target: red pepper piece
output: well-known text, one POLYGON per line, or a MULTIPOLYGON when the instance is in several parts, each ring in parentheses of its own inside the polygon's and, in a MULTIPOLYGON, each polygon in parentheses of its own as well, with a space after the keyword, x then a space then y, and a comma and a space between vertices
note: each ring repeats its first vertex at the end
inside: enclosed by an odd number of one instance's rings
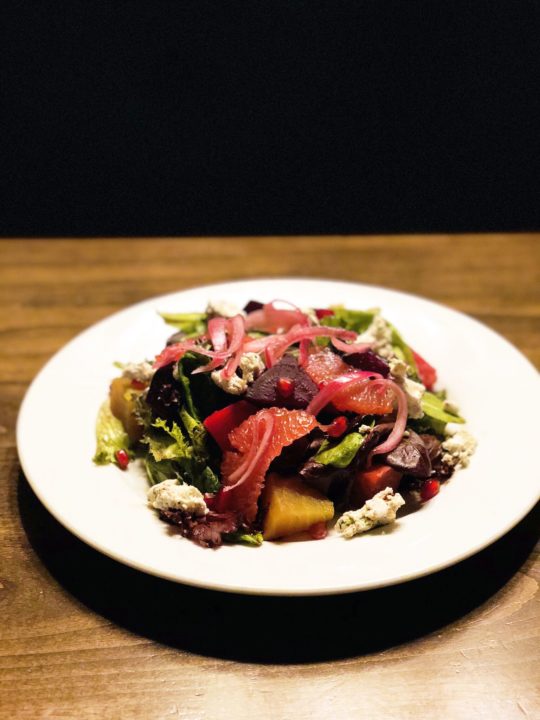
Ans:
POLYGON ((434 479, 430 479, 425 482, 420 491, 420 495, 423 502, 425 502, 429 500, 439 493, 440 489, 440 481, 434 479))
POLYGON ((123 449, 119 449, 121 450, 116 451, 115 456, 116 461, 121 470, 125 470, 128 466, 130 459, 128 453, 123 449))
POLYGON ((326 431, 329 436, 335 438, 340 437, 346 431, 348 426, 347 419, 343 416, 339 416, 333 420, 333 421, 326 431))
POLYGON ((412 351, 420 379, 427 389, 431 390, 437 379, 437 374, 436 369, 432 366, 418 354, 413 349, 412 351))
POLYGON ((220 410, 217 410, 206 418, 203 423, 206 429, 222 450, 232 449, 228 439, 229 432, 243 422, 246 418, 258 411, 257 407, 245 400, 240 400, 220 410))

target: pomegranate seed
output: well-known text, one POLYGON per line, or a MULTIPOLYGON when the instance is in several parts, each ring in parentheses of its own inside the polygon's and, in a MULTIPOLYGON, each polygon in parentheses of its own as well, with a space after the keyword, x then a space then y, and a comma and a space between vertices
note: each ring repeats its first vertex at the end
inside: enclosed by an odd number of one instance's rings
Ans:
POLYGON ((121 449, 121 450, 116 451, 115 456, 116 461, 118 465, 122 470, 126 469, 129 463, 130 459, 128 454, 125 450, 121 449))
POLYGON ((283 377, 278 379, 277 384, 277 388, 278 392, 281 396, 286 398, 291 396, 294 391, 294 381, 288 378, 283 377))
POLYGON ((131 386, 135 389, 140 390, 144 390, 142 389, 146 388, 146 383, 136 379, 132 379, 131 384, 131 386))
POLYGON ((327 527, 325 522, 321 521, 312 525, 308 530, 308 532, 312 539, 317 540, 324 539, 327 535, 327 527))
POLYGON ((315 313, 316 315, 319 320, 325 317, 334 315, 335 314, 333 310, 326 308, 322 308, 324 309, 315 309, 315 313))
POLYGON ((346 431, 348 426, 347 420, 344 416, 336 417, 326 431, 329 436, 335 438, 340 437, 346 431))
POLYGON ((440 481, 435 479, 431 479, 426 481, 422 487, 420 491, 420 496, 423 502, 425 502, 429 500, 439 493, 440 487, 440 481))

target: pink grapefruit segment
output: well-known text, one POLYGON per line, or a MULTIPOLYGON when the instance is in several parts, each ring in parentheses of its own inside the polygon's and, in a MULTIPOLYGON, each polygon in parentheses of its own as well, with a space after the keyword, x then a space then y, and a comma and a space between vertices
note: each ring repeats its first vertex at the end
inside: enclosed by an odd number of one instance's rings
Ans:
MULTIPOLYGON (((389 387, 373 386, 367 379, 365 383, 356 383, 338 392, 332 399, 332 404, 337 410, 353 412, 360 414, 383 414, 392 413, 394 406, 394 395, 389 387)), ((307 373, 319 386, 323 386, 341 375, 351 372, 352 368, 338 355, 326 347, 309 355, 304 369, 307 373)))
POLYGON ((263 487, 266 474, 271 463, 281 452, 284 447, 307 434, 318 425, 314 416, 302 410, 288 410, 284 408, 271 407, 263 410, 247 418, 244 422, 229 433, 229 443, 235 449, 224 453, 221 469, 221 474, 224 486, 222 490, 223 504, 227 510, 233 510, 241 514, 247 522, 253 522, 257 513, 257 502, 263 487), (236 471, 245 461, 247 455, 253 450, 254 445, 258 446, 256 453, 251 452, 251 456, 256 456, 256 463, 251 468, 249 475, 239 483, 236 471), (266 439, 264 449, 259 446, 264 435, 265 423, 261 421, 265 415, 273 417, 273 428, 270 438, 266 439), (232 488, 227 491, 227 485, 232 488))

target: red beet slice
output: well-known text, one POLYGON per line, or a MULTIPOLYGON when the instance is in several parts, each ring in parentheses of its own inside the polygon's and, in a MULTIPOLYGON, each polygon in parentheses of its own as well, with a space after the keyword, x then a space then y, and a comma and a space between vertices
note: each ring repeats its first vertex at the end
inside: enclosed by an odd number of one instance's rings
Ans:
POLYGON ((289 409, 305 409, 318 392, 317 386, 305 371, 299 367, 297 360, 291 355, 285 355, 276 365, 262 373, 259 377, 247 390, 245 398, 260 407, 281 407, 289 409))

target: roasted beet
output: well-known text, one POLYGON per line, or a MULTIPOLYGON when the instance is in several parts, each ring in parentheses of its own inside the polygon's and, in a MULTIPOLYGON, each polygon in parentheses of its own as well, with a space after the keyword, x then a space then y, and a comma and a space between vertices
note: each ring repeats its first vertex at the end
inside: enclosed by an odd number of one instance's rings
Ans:
POLYGON ((167 420, 173 420, 178 418, 178 411, 182 398, 181 384, 173 377, 174 362, 159 369, 154 373, 146 399, 146 402, 150 408, 154 418, 158 417, 167 420))
POLYGON ((247 390, 246 399, 261 407, 283 407, 289 409, 305 409, 313 398, 318 392, 317 386, 304 370, 300 368, 296 359, 291 355, 285 355, 276 365, 262 373, 259 377, 247 390), (287 392, 283 392, 283 380, 287 380, 287 392))
POLYGON ((343 356, 343 360, 350 365, 361 370, 376 372, 386 378, 389 373, 389 366, 384 360, 369 349, 359 353, 353 353, 343 356))
POLYGON ((251 300, 244 306, 243 311, 248 314, 256 310, 259 310, 263 308, 263 304, 262 303, 258 301, 251 300))
POLYGON ((408 430, 408 437, 404 437, 396 448, 386 456, 386 463, 393 468, 408 475, 412 475, 416 477, 427 478, 431 475, 431 462, 428 450, 421 437, 411 430, 408 430))
POLYGON ((420 438, 421 438, 428 452, 429 457, 432 462, 441 454, 441 443, 434 435, 428 434, 420 434, 420 438))

